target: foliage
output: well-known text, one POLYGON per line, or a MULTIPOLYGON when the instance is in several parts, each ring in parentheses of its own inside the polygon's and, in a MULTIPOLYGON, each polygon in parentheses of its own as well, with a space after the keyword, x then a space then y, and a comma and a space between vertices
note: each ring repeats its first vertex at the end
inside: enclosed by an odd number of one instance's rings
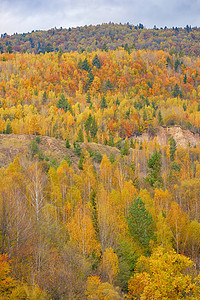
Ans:
POLYGON ((161 157, 161 153, 157 151, 154 151, 153 155, 151 157, 148 161, 147 165, 149 169, 148 168, 148 173, 150 173, 145 179, 147 180, 152 187, 154 187, 162 185, 161 168, 162 164, 161 157))
POLYGON ((187 297, 193 297, 193 299, 198 299, 200 291, 198 286, 195 285, 195 281, 190 274, 185 275, 184 271, 189 268, 191 269, 194 263, 188 258, 182 255, 177 254, 173 251, 165 252, 163 248, 159 248, 155 249, 153 253, 150 258, 141 257, 138 262, 137 271, 134 276, 129 281, 129 299, 139 299, 137 298, 146 299, 183 299, 187 297))
POLYGON ((128 216, 127 219, 129 227, 129 230, 135 241, 140 245, 145 248, 148 253, 149 250, 149 246, 150 240, 154 240, 156 239, 155 232, 155 224, 152 217, 146 209, 144 203, 140 197, 136 197, 134 201, 130 207, 130 211, 128 216))

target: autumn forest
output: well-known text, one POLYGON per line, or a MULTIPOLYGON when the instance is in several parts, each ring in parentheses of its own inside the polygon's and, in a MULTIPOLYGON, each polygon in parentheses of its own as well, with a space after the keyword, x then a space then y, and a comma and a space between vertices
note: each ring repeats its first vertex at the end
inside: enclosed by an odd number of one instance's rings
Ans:
POLYGON ((191 27, 179 28, 145 29, 143 25, 117 24, 110 23, 96 26, 89 26, 66 29, 54 29, 10 36, 2 33, 0 40, 0 162, 0 264, 0 299, 97 299, 200 299, 200 293, 200 64, 199 47, 200 29, 191 27), (15 157, 2 151, 2 144, 9 139, 9 144, 18 149, 15 157), (180 143, 176 134, 177 130, 192 137, 184 143, 180 143), (27 143, 19 147, 19 140, 25 141, 26 137, 30 138, 27 143), (159 132, 166 135, 162 143, 158 137, 159 132), (53 148, 55 144, 63 148, 53 148))

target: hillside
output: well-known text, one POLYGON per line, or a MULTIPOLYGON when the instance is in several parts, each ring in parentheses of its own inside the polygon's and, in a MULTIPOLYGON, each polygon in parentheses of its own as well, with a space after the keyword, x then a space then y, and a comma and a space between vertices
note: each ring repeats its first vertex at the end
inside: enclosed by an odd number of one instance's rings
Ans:
POLYGON ((181 53, 185 55, 200 55, 200 49, 199 41, 200 37, 200 29, 196 27, 192 28, 188 25, 184 28, 161 28, 147 29, 141 24, 135 26, 128 23, 126 24, 118 24, 111 23, 94 26, 90 25, 91 26, 78 27, 66 29, 62 28, 58 29, 55 28, 47 31, 38 31, 29 33, 17 34, 10 36, 5 33, 1 34, 0 45, 0 52, 7 52, 22 53, 27 52, 36 54, 61 50, 62 52, 79 51, 80 53, 85 50, 89 52, 98 50, 99 49, 106 50, 108 49, 113 50, 122 46, 128 51, 135 49, 161 50, 168 51, 172 53, 181 53))
MULTIPOLYGON (((162 127, 159 127, 155 135, 150 134, 146 132, 139 136, 133 136, 131 140, 141 143, 145 141, 149 143, 153 141, 156 138, 157 143, 161 146, 166 146, 169 142, 170 137, 173 137, 176 142, 177 146, 181 146, 183 148, 187 148, 189 144, 192 147, 196 147, 199 142, 200 142, 200 138, 198 134, 194 134, 188 130, 184 130, 179 127, 170 127, 166 128, 162 127)), ((26 156, 30 157, 30 148, 31 142, 36 141, 36 136, 32 135, 0 134, 0 166, 7 167, 14 159, 16 155, 22 154, 26 156)), ((51 163, 54 159, 58 165, 66 158, 70 160, 76 170, 78 167, 79 158, 73 150, 73 146, 68 149, 65 145, 65 141, 57 139, 50 137, 40 136, 40 141, 38 144, 39 151, 41 151, 43 159, 51 163)), ((110 157, 111 152, 116 158, 121 154, 118 148, 100 144, 94 143, 86 143, 81 143, 81 150, 85 149, 91 153, 99 153, 101 157, 99 161, 94 159, 95 166, 97 165, 96 161, 100 164, 103 155, 110 157)))
POLYGON ((0 266, 0 299, 39 299, 43 300, 66 299, 111 299, 115 300, 132 299, 200 299, 200 92, 199 28, 154 29, 148 30, 141 25, 111 24, 33 32, 28 34, 8 36, 4 34, 1 38, 0 69, 0 266))

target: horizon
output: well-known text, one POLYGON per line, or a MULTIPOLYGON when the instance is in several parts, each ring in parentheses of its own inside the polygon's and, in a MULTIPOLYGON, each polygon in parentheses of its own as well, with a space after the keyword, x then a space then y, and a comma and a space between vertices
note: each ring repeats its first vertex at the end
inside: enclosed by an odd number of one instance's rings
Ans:
POLYGON ((136 27, 138 27, 140 24, 143 25, 144 29, 151 30, 155 29, 160 30, 168 29, 168 30, 176 28, 181 29, 185 29, 187 25, 188 26, 191 28, 200 28, 200 26, 193 26, 189 24, 185 24, 184 26, 177 26, 167 27, 168 26, 161 27, 163 26, 159 27, 156 24, 152 27, 148 27, 144 25, 146 24, 141 23, 137 24, 133 24, 127 21, 128 22, 123 23, 119 22, 120 23, 116 22, 108 21, 110 22, 106 22, 94 24, 89 24, 73 26, 66 27, 61 27, 63 26, 57 27, 55 26, 50 28, 42 29, 33 29, 29 31, 25 32, 26 31, 21 32, 17 32, 17 31, 10 34, 11 33, 4 32, 0 32, 0 38, 2 38, 2 35, 6 35, 5 34, 9 36, 17 35, 30 34, 36 32, 54 30, 59 30, 62 28, 62 30, 68 30, 69 28, 74 29, 88 26, 86 27, 95 26, 93 27, 99 26, 112 24, 116 25, 120 25, 124 26, 128 25, 136 27))
POLYGON ((111 22, 118 23, 144 24, 145 28, 150 29, 155 25, 159 28, 167 26, 168 28, 177 27, 179 28, 188 25, 193 27, 200 26, 199 14, 200 10, 200 2, 196 0, 191 0, 189 4, 186 0, 165 1, 163 0, 140 0, 140 2, 133 0, 124 0, 123 3, 119 0, 102 0, 100 4, 97 0, 85 0, 83 1, 77 0, 6 0, 0 0, 0 32, 9 34, 29 32, 39 30, 49 30, 49 28, 61 28, 78 27, 92 24, 94 25, 111 22))

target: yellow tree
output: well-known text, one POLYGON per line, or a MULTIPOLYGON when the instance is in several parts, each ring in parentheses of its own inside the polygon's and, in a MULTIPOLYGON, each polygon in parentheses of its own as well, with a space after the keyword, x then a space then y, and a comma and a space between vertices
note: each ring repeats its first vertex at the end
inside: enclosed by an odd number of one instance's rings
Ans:
POLYGON ((73 242, 83 255, 84 256, 91 255, 93 251, 94 252, 96 252, 99 256, 100 252, 100 246, 97 240, 95 230, 91 219, 88 213, 81 207, 76 210, 74 217, 67 225, 67 228, 69 232, 70 236, 70 237, 73 242))
POLYGON ((176 250, 178 254, 180 250, 180 244, 184 242, 185 232, 185 231, 188 221, 186 214, 183 212, 182 211, 180 207, 176 202, 172 202, 171 205, 171 207, 168 214, 167 221, 170 227, 176 247, 176 250))
POLYGON ((113 284, 116 279, 117 276, 119 272, 119 267, 118 258, 116 252, 115 254, 113 250, 110 246, 110 248, 106 248, 104 254, 103 253, 102 267, 105 277, 108 278, 110 284, 113 284))
POLYGON ((134 276, 129 280, 128 285, 129 292, 128 297, 130 299, 142 299, 149 300, 151 299, 160 300, 164 299, 173 300, 185 298, 190 299, 199 299, 200 293, 199 286, 195 282, 192 277, 189 271, 193 267, 194 263, 188 258, 182 255, 176 253, 172 250, 167 252, 161 247, 160 247, 156 249, 155 248, 153 253, 150 258, 144 257, 140 257, 137 266, 137 270, 134 276))

